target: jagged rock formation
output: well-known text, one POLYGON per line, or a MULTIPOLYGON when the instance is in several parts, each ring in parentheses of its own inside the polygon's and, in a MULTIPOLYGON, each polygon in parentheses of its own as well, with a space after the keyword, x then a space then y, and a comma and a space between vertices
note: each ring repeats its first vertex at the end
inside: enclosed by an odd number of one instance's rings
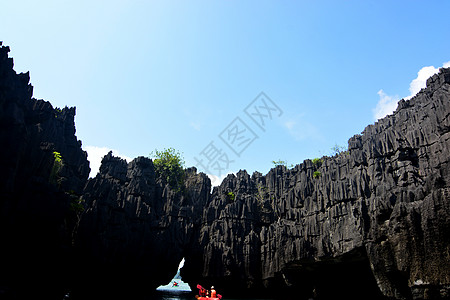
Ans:
POLYGON ((70 286, 70 270, 73 259, 72 252, 72 236, 78 217, 77 206, 90 170, 86 154, 81 148, 81 143, 76 139, 74 122, 75 108, 54 109, 49 102, 32 98, 32 87, 29 83, 29 73, 16 74, 13 68, 13 59, 8 57, 9 47, 0 47, 0 143, 2 147, 0 158, 0 236, 1 243, 0 252, 0 298, 10 299, 35 298, 41 293, 50 299, 54 296, 61 298, 61 293, 70 286), (60 152, 62 159, 62 164, 55 167, 54 152, 60 152))
POLYGON ((450 124, 450 69, 443 69, 427 81, 427 87, 409 101, 401 100, 396 111, 391 115, 366 128, 363 133, 350 138, 348 150, 334 157, 323 157, 321 162, 306 161, 290 170, 280 166, 271 170, 266 176, 256 173, 250 177, 245 171, 227 177, 220 186, 213 191, 210 201, 204 211, 199 243, 203 259, 195 262, 186 257, 187 268, 182 275, 185 281, 206 280, 227 291, 245 290, 249 288, 293 286, 298 297, 321 296, 326 299, 339 295, 348 299, 386 296, 395 299, 448 299, 450 291, 450 178, 449 174, 450 124), (199 265, 203 266, 201 271, 194 269, 199 265))
POLYGON ((394 114, 381 120, 350 139, 348 151, 333 157, 323 157, 321 161, 307 160, 290 170, 280 166, 263 175, 256 172, 251 176, 244 171, 229 176, 211 192, 211 184, 206 175, 187 168, 183 189, 173 189, 156 177, 152 161, 141 156, 128 163, 109 154, 104 157, 99 174, 88 181, 89 167, 85 153, 75 135, 74 108, 54 109, 49 102, 33 99, 28 74, 15 74, 8 47, 0 47, 0 143, 4 145, 0 159, 0 236, 2 243, 0 250, 0 299, 60 298, 69 290, 72 299, 141 298, 154 288, 172 278, 182 257, 186 260, 180 276, 192 286, 214 284, 220 293, 230 296, 234 293, 292 295, 297 299, 317 298, 376 299, 449 299, 450 275, 450 179, 449 171, 450 115, 450 69, 444 69, 427 81, 427 87, 409 101, 402 100, 394 114), (61 153, 63 165, 57 168, 54 152, 61 153))
POLYGON ((202 211, 208 199, 211 184, 206 175, 197 173, 195 168, 186 170, 186 189, 178 191, 173 189, 156 178, 153 163, 149 158, 139 157, 128 164, 124 160, 114 157, 111 152, 103 158, 99 174, 86 185, 84 197, 88 206, 79 225, 77 248, 82 258, 81 271, 89 270, 80 280, 78 290, 74 291, 73 296, 83 299, 116 298, 128 298, 137 299, 171 280, 176 272, 179 263, 188 249, 200 224, 202 211))

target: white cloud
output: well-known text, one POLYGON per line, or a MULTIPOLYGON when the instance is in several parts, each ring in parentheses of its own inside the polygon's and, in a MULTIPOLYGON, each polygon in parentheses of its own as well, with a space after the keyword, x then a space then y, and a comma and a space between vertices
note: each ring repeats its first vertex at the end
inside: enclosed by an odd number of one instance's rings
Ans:
POLYGON ((418 93, 421 89, 426 87, 426 80, 433 75, 439 72, 439 68, 435 68, 434 66, 428 66, 421 68, 417 74, 417 77, 410 83, 409 92, 410 90, 410 95, 404 99, 409 99, 411 98, 418 93))
POLYGON ((400 100, 399 96, 395 95, 396 96, 390 96, 386 94, 383 90, 379 90, 377 94, 379 95, 380 99, 377 105, 373 111, 375 120, 381 119, 387 115, 392 113, 396 109, 399 98, 400 100))
POLYGON ((87 146, 83 146, 84 150, 88 153, 88 159, 90 162, 90 169, 91 167, 90 177, 95 177, 99 170, 101 163, 102 158, 110 151, 112 151, 114 156, 116 156, 120 157, 128 162, 130 162, 132 159, 119 153, 119 151, 107 147, 87 146))
MULTIPOLYGON (((387 95, 382 89, 377 92, 380 98, 375 109, 373 109, 374 117, 375 120, 381 119, 387 115, 392 113, 396 109, 398 101, 401 99, 398 95, 393 96, 387 95)), ((428 66, 421 68, 417 74, 417 77, 411 81, 409 89, 410 95, 404 98, 405 100, 409 100, 418 93, 421 89, 426 87, 426 80, 434 74, 438 73, 439 69, 432 66, 428 66)), ((443 63, 444 68, 450 67, 450 61, 443 63)))

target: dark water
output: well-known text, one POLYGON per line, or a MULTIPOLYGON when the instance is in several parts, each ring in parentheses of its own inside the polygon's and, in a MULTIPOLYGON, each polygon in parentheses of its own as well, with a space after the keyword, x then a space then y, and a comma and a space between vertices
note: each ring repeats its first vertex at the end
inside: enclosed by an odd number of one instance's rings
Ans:
POLYGON ((153 296, 154 300, 195 300, 195 294, 192 292, 170 292, 160 291, 156 291, 156 292, 153 296))
MULTIPOLYGON (((195 300, 195 293, 191 292, 185 293, 187 292, 163 292, 157 291, 155 295, 152 298, 152 300, 195 300)), ((242 299, 232 298, 228 298, 224 296, 222 300, 273 300, 271 299, 262 299, 250 298, 242 299)))

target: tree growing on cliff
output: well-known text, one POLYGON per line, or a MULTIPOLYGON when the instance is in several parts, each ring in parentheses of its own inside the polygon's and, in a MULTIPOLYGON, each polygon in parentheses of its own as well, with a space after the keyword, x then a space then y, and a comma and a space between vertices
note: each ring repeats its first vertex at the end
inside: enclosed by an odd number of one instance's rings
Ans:
POLYGON ((61 154, 58 152, 55 151, 53 152, 54 160, 52 168, 49 179, 50 183, 57 185, 58 183, 58 186, 61 182, 61 178, 59 177, 59 173, 64 165, 63 162, 61 154))
POLYGON ((346 151, 347 150, 346 147, 339 145, 336 143, 331 149, 332 153, 331 151, 331 156, 338 155, 346 151))
POLYGON ((181 153, 173 148, 168 148, 161 151, 156 150, 150 154, 153 158, 153 163, 155 167, 155 171, 157 176, 162 179, 165 183, 169 184, 172 188, 179 189, 183 186, 185 174, 184 169, 184 160, 181 153))

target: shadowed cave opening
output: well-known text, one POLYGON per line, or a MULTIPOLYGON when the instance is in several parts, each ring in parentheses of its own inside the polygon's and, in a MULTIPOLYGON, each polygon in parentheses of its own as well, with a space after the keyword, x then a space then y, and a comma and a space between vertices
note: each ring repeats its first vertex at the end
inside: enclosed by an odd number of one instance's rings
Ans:
POLYGON ((364 247, 359 247, 339 257, 327 259, 317 262, 300 262, 290 264, 283 272, 279 279, 285 281, 290 287, 285 290, 286 294, 290 296, 296 295, 296 299, 378 299, 386 299, 382 294, 378 287, 370 266, 369 260, 366 251, 364 247))

